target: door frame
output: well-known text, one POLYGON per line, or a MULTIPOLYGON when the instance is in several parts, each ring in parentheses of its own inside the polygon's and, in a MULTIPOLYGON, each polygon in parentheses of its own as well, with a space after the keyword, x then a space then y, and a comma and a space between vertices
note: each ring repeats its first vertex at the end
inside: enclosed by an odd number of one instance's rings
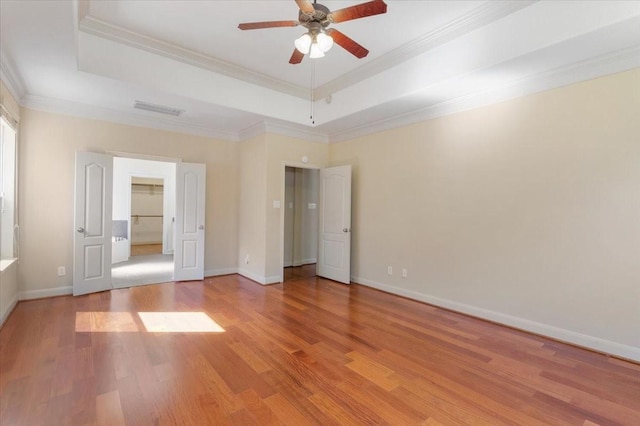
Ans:
MULTIPOLYGON (((182 158, 164 157, 142 154, 113 151, 107 151, 103 153, 88 151, 77 151, 80 152, 85 152, 91 154, 99 154, 110 158, 112 164, 115 157, 143 160, 159 161, 176 164, 176 182, 178 176, 179 168, 178 164, 183 164, 182 158)), ((113 188, 113 175, 110 171, 110 191, 106 191, 105 195, 109 200, 109 213, 112 214, 113 188)), ((75 247, 76 243, 74 234, 74 255, 73 259, 74 277, 75 282, 77 257, 75 247)), ((77 202, 74 196, 74 209, 73 213, 74 217, 74 227, 76 226, 77 206, 76 207, 77 202)), ((130 216, 131 196, 130 183, 127 197, 129 202, 129 214, 130 216)), ((198 163, 198 165, 206 169, 206 163, 198 163)), ((203 207, 206 203, 206 192, 204 192, 203 207)), ((109 258, 108 267, 112 268, 111 260, 109 258)), ((74 166, 74 170, 77 170, 77 159, 74 166)), ((174 280, 175 278, 175 258, 174 260, 174 280)), ((204 245, 205 235, 203 235, 203 239, 202 248, 204 245)), ((131 182, 131 176, 135 175, 129 174, 129 182, 131 182)), ((206 185, 206 173, 205 171, 204 182, 206 185)), ((203 214, 203 221, 207 217, 203 214)), ((136 173, 135 176, 140 176, 140 173, 136 173)), ((177 196, 176 199, 176 208, 178 208, 177 203, 177 196)), ((110 287, 113 287, 112 282, 110 287)), ((108 244, 111 246, 111 242, 108 244)), ((76 287, 74 283, 74 288, 76 287)))
MULTIPOLYGON (((176 164, 184 162, 181 158, 173 157, 168 157, 118 151, 106 151, 106 154, 116 158, 121 158, 125 159, 150 161, 176 164)), ((165 176, 160 176, 151 173, 137 172, 133 174, 128 173, 129 185, 129 189, 127 197, 127 203, 128 213, 129 257, 131 252, 131 225, 131 181, 133 177, 142 177, 157 178, 165 180, 165 189, 166 185, 165 176)), ((164 216, 167 211, 167 200, 166 193, 163 196, 163 239, 162 243, 163 249, 163 254, 173 254, 173 247, 165 247, 165 241, 166 239, 164 221, 173 218, 164 216)), ((174 189, 174 215, 176 206, 175 197, 175 186, 174 189)), ((172 224, 170 232, 175 233, 172 224)), ((171 243, 174 244, 174 239, 171 237, 171 243)), ((177 177, 177 168, 174 174, 177 177)))
POLYGON ((301 168, 306 169, 319 170, 324 167, 311 163, 307 163, 287 161, 283 161, 281 164, 280 193, 281 206, 280 211, 280 251, 279 270, 278 279, 281 284, 284 280, 284 274, 283 270, 284 266, 284 259, 285 215, 285 207, 286 175, 286 167, 301 168))

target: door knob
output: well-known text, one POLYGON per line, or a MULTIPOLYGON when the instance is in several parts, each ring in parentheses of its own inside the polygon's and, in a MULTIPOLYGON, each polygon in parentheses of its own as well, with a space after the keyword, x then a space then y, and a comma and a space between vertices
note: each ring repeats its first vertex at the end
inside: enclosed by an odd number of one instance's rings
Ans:
POLYGON ((82 233, 86 232, 84 231, 86 230, 82 227, 78 227, 80 228, 77 228, 77 232, 82 233))
POLYGON ((200 230, 203 230, 204 228, 203 224, 202 226, 201 224, 199 227, 200 230))
POLYGON ((347 232, 351 231, 347 228, 343 228, 343 232, 347 233, 347 232))

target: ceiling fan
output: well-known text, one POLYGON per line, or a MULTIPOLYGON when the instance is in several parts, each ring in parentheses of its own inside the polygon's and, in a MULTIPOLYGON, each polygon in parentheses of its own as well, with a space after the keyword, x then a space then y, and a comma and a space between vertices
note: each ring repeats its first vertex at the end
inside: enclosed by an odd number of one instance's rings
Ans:
POLYGON ((374 0, 331 12, 326 6, 308 0, 295 0, 299 8, 298 21, 275 21, 244 23, 239 24, 238 28, 242 30, 248 30, 281 27, 293 27, 301 25, 309 31, 295 41, 295 49, 289 61, 292 64, 300 64, 305 54, 309 53, 310 58, 316 58, 323 57, 325 52, 329 50, 334 42, 358 58, 366 57, 370 51, 336 29, 326 27, 333 23, 338 23, 380 14, 386 13, 387 7, 383 0, 374 0))

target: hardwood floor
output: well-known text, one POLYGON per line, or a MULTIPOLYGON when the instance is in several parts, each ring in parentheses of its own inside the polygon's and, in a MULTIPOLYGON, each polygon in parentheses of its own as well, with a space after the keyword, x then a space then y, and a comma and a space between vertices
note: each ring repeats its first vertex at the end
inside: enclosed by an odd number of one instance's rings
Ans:
POLYGON ((283 269, 283 276, 284 282, 286 282, 303 278, 311 278, 316 276, 316 263, 312 264, 308 264, 294 267, 287 267, 283 269))
POLYGON ((131 256, 151 255, 154 254, 162 254, 162 244, 142 244, 140 245, 131 245, 131 256))
POLYGON ((315 277, 264 287, 236 275, 190 282, 145 286, 77 297, 66 296, 20 303, 0 331, 0 425, 169 424, 207 425, 240 424, 275 424, 514 425, 640 425, 640 366, 360 286, 346 286, 315 277))

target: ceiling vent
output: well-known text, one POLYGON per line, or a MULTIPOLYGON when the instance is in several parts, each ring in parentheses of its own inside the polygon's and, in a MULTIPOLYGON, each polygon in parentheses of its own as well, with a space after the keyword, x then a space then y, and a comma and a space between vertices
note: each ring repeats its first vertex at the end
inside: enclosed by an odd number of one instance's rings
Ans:
POLYGON ((179 116, 186 111, 185 110, 158 105, 136 100, 134 104, 134 108, 154 112, 169 115, 175 116, 179 116))

